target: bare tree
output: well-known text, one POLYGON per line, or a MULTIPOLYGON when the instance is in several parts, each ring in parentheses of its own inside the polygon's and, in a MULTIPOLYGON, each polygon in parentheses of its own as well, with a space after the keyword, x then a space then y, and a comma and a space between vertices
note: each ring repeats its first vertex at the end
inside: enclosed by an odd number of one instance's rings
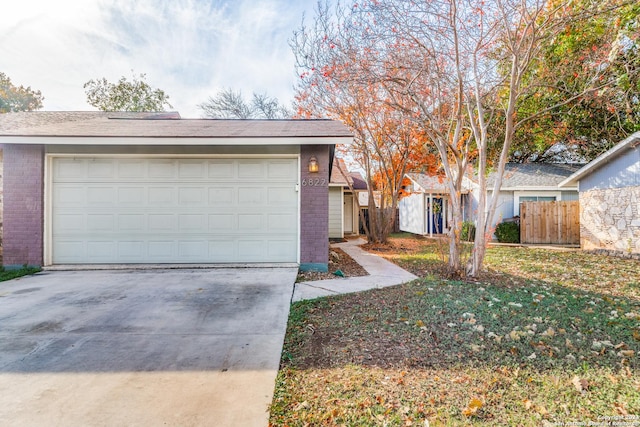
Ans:
POLYGON ((222 90, 212 97, 209 97, 207 101, 198 105, 203 112, 205 117, 223 119, 284 119, 292 117, 291 111, 279 102, 276 98, 272 98, 265 94, 258 94, 254 93, 251 102, 246 101, 241 91, 235 91, 230 88, 222 90))
POLYGON ((365 172, 368 189, 368 224, 364 227, 369 242, 384 242, 394 227, 398 201, 404 175, 412 159, 415 147, 422 139, 416 126, 397 109, 392 107, 393 101, 382 83, 366 78, 371 64, 359 56, 362 45, 355 35, 358 29, 344 27, 342 10, 338 9, 336 15, 332 16, 327 4, 318 6, 318 14, 311 27, 303 25, 290 42, 297 60, 297 68, 301 78, 297 87, 296 107, 299 117, 330 117, 342 121, 353 130, 355 143, 348 150, 365 172))
MULTIPOLYGON (((320 4, 313 26, 304 28, 301 33, 309 38, 312 33, 315 45, 304 50, 293 46, 300 62, 309 58, 322 59, 306 66, 302 79, 312 77, 310 93, 313 101, 331 111, 335 104, 344 101, 345 85, 372 92, 372 86, 385 94, 378 97, 415 124, 437 150, 450 195, 452 218, 449 234, 449 265, 452 272, 477 276, 481 271, 487 244, 493 234, 491 227, 505 166, 516 130, 525 123, 544 114, 544 110, 534 112, 525 117, 516 117, 517 106, 524 95, 535 92, 538 83, 534 74, 529 72, 542 47, 565 29, 567 24, 618 7, 616 0, 609 2, 584 0, 579 9, 569 1, 523 0, 498 0, 491 2, 476 0, 433 0, 425 3, 408 0, 363 1, 348 8, 338 4, 331 15, 328 3, 320 4), (477 216, 477 232, 471 257, 463 270, 461 255, 462 204, 461 199, 463 178, 474 165, 480 194, 477 216), (486 175, 489 167, 490 133, 497 112, 505 118, 499 129, 503 139, 495 151, 499 153, 495 168, 497 178, 491 193, 496 196, 488 200, 486 175), (340 85, 328 86, 327 81, 335 80, 336 69, 341 72, 340 85), (319 87, 333 95, 319 94, 319 87)), ((577 93, 567 93, 548 109, 556 108, 604 85, 601 81, 602 71, 606 64, 599 64, 585 71, 593 83, 577 93)), ((365 129, 371 114, 362 110, 365 114, 357 126, 365 129)))

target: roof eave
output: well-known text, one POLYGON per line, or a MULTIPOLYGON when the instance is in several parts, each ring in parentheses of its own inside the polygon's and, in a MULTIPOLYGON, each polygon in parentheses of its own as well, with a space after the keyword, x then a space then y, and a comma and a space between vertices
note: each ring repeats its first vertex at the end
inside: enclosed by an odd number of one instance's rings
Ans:
POLYGON ((276 136, 254 137, 233 137, 229 136, 223 137, 177 136, 48 136, 4 136, 0 137, 0 144, 52 145, 142 145, 153 146, 176 145, 212 146, 219 145, 349 145, 353 142, 353 137, 341 136, 276 136))
POLYGON ((608 150, 564 180, 559 185, 559 187, 574 186, 578 186, 578 181, 586 175, 622 154, 626 149, 637 148, 640 144, 640 131, 638 131, 608 150))

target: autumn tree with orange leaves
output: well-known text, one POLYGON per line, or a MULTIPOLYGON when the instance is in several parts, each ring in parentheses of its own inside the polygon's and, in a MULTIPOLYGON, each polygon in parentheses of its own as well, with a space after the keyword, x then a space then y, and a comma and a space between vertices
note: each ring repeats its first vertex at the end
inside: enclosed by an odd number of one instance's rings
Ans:
POLYGON ((603 78, 606 63, 586 69, 581 88, 576 92, 566 93, 553 104, 523 116, 518 115, 522 100, 537 90, 539 82, 532 70, 542 50, 569 26, 620 7, 618 0, 582 0, 578 9, 573 1, 521 0, 435 0, 420 2, 409 0, 366 0, 358 3, 329 5, 320 3, 312 24, 301 28, 295 35, 292 45, 302 77, 298 92, 307 105, 313 106, 314 114, 326 114, 346 121, 363 140, 371 138, 369 123, 380 109, 370 107, 383 105, 395 111, 399 123, 409 123, 420 141, 405 143, 406 151, 426 145, 438 152, 439 169, 449 190, 450 217, 449 240, 449 266, 452 273, 478 277, 481 271, 487 246, 493 233, 491 226, 497 203, 497 197, 487 198, 487 192, 498 195, 516 131, 545 113, 602 88, 608 83, 603 78), (478 206, 474 246, 469 260, 462 260, 460 238, 463 216, 461 196, 463 177, 468 174, 471 165, 474 169, 478 185, 478 206), (494 168, 497 177, 493 188, 488 188, 486 176, 490 167, 494 168), (358 104, 357 120, 345 120, 344 111, 349 111, 358 104), (490 152, 498 153, 492 165, 490 152), (503 117, 496 127, 496 117, 503 117))
MULTIPOLYGON (((355 142, 344 155, 351 156, 365 172, 369 195, 368 200, 368 222, 364 217, 364 211, 360 210, 361 219, 369 242, 385 242, 392 231, 396 220, 398 202, 406 172, 420 167, 433 172, 436 166, 436 158, 426 142, 426 137, 419 126, 396 107, 398 101, 393 99, 382 83, 358 77, 366 76, 366 72, 354 73, 354 66, 363 69, 370 65, 366 59, 348 55, 356 52, 346 43, 342 43, 337 33, 331 33, 338 28, 326 26, 310 33, 306 30, 297 33, 292 41, 293 50, 297 53, 297 65, 300 72, 300 81, 296 98, 297 116, 306 118, 329 117, 340 120, 353 130, 355 142), (342 44, 336 46, 333 40, 342 44)), ((319 19, 315 25, 324 24, 319 19)), ((328 13, 326 6, 323 13, 328 13)))

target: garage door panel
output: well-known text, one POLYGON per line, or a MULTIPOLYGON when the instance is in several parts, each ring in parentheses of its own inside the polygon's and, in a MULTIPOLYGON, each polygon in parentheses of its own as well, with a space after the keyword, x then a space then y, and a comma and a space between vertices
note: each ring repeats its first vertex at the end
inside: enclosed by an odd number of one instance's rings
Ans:
POLYGON ((208 178, 210 178, 219 181, 232 181, 237 179, 237 162, 230 162, 227 160, 212 160, 208 162, 208 178))
POLYGON ((205 214, 182 214, 178 216, 179 226, 179 230, 185 232, 201 231, 206 229, 207 220, 205 214))
POLYGON ((118 231, 137 232, 142 232, 146 231, 147 222, 146 220, 146 216, 142 214, 122 214, 118 216, 118 231))
POLYGON ((217 259, 217 261, 222 263, 227 262, 238 262, 238 258, 237 241, 231 238, 224 240, 208 240, 208 253, 209 257, 217 259))
MULTIPOLYGON (((100 232, 115 232, 116 230, 115 223, 116 225, 116 214, 109 214, 91 213, 85 214, 87 227, 86 230, 91 233, 100 232)), ((58 229, 58 231, 65 231, 65 230, 58 229)), ((71 231, 73 230, 66 230, 71 231)))
POLYGON ((297 163, 288 161, 271 160, 267 162, 267 174, 265 178, 272 180, 283 180, 287 181, 289 177, 297 175, 297 163))
POLYGON ((208 218, 209 220, 209 224, 208 228, 210 232, 232 231, 237 229, 236 221, 237 215, 229 213, 227 214, 210 214, 208 218))
POLYGON ((263 214, 239 214, 238 217, 238 228, 242 230, 253 232, 258 232, 264 228, 263 214))
POLYGON ((60 207, 64 207, 83 206, 86 202, 86 194, 87 190, 85 187, 66 184, 60 185, 55 193, 53 202, 60 207))
POLYGON ((176 188, 168 186, 150 186, 148 189, 148 203, 151 205, 171 205, 175 204, 176 196, 176 188))
POLYGON ((58 230, 64 232, 72 232, 76 230, 86 230, 86 225, 85 221, 87 216, 80 214, 66 213, 59 216, 58 226, 58 230))
POLYGON ((150 241, 148 244, 149 257, 156 260, 162 260, 171 261, 174 257, 174 241, 170 240, 164 241, 150 241))
POLYGON ((291 224, 296 222, 296 216, 292 214, 274 213, 267 215, 267 220, 268 230, 272 232, 281 232, 285 233, 291 229, 290 223, 291 224))
POLYGON ((118 166, 117 170, 119 179, 132 180, 142 180, 146 177, 147 173, 147 161, 142 159, 136 160, 132 160, 122 159, 117 162, 118 166))
POLYGON ((170 233, 175 229, 176 225, 176 215, 172 214, 152 214, 154 213, 148 215, 148 220, 149 230, 156 233, 161 232, 165 232, 170 233))
POLYGON ((117 188, 112 186, 98 186, 92 185, 88 186, 85 194, 87 206, 112 206, 116 205, 117 201, 116 194, 117 196, 117 188))
POLYGON ((205 201, 208 200, 204 198, 207 193, 203 187, 187 187, 183 188, 178 188, 178 200, 180 205, 197 206, 201 206, 205 205, 205 201))
MULTIPOLYGON (((110 240, 95 240, 86 242, 86 251, 87 257, 90 262, 104 262, 109 259, 113 259, 117 261, 117 253, 116 248, 117 242, 110 240)), ((69 258, 75 255, 69 252, 67 255, 69 258)))
POLYGON ((144 253, 144 249, 146 245, 144 241, 120 241, 117 246, 118 250, 118 259, 129 259, 133 261, 139 261, 143 259, 144 253))
POLYGON ((118 187, 117 191, 118 197, 117 203, 121 206, 125 205, 140 206, 145 203, 146 195, 147 191, 145 187, 118 187))
POLYGON ((265 166, 263 161, 253 160, 255 161, 248 160, 238 161, 238 179, 244 180, 248 179, 253 181, 257 179, 255 178, 261 179, 265 178, 265 166))
POLYGON ((178 256, 180 261, 193 260, 197 262, 199 261, 201 262, 207 258, 208 242, 204 240, 192 241, 187 240, 183 240, 178 242, 178 256))
POLYGON ((180 162, 178 170, 178 179, 193 179, 202 180, 206 179, 206 165, 204 161, 200 160, 184 160, 180 162))
POLYGON ((57 163, 57 167, 54 173, 54 178, 60 181, 64 181, 66 179, 71 179, 76 180, 79 178, 84 178, 87 174, 87 166, 86 162, 75 160, 77 159, 61 159, 57 163))
POLYGON ((224 204, 228 205, 230 204, 234 204, 234 193, 233 189, 229 188, 220 188, 210 187, 208 190, 208 201, 209 205, 217 205, 224 204))
POLYGON ((298 247, 298 228, 297 159, 178 159, 54 158, 52 173, 52 263, 192 263, 259 262, 296 262, 298 247))
POLYGON ((267 204, 281 206, 285 205, 292 206, 297 206, 297 194, 286 187, 272 187, 267 189, 267 204))
POLYGON ((238 204, 243 205, 251 205, 256 207, 263 204, 263 197, 264 187, 241 187, 237 189, 238 199, 238 204))
POLYGON ((115 168, 116 166, 113 160, 96 159, 89 164, 87 170, 87 177, 91 180, 106 178, 110 178, 114 176, 115 168))
POLYGON ((295 255, 295 253, 292 253, 292 249, 290 245, 288 240, 270 240, 268 243, 268 252, 271 257, 276 260, 280 261, 284 261, 295 255))
POLYGON ((86 252, 86 246, 84 241, 78 240, 64 240, 55 242, 53 250, 57 252, 57 256, 60 258, 60 262, 64 262, 69 263, 74 262, 77 258, 78 253, 86 252))
POLYGON ((169 179, 176 179, 176 169, 177 169, 175 160, 165 159, 153 159, 148 161, 148 175, 150 179, 155 180, 160 179, 164 180, 169 179))
POLYGON ((238 251, 243 254, 246 258, 248 262, 254 262, 264 257, 267 248, 263 240, 255 239, 248 239, 244 240, 240 240, 238 243, 238 251))

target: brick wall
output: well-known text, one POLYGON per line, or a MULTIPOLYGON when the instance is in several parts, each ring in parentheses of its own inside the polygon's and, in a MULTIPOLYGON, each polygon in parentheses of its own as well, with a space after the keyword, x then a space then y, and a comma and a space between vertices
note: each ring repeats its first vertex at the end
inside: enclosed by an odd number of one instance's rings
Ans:
POLYGON ((3 209, 3 173, 3 152, 1 144, 0 147, 0 258, 1 260, 2 248, 2 229, 3 221, 2 223, 3 209))
POLYGON ((301 252, 300 257, 300 270, 316 270, 327 271, 328 263, 328 192, 329 170, 329 146, 325 145, 301 146, 301 182, 300 211, 301 221, 300 240, 301 252), (308 173, 308 163, 311 156, 317 157, 319 165, 319 173, 308 173), (313 181, 313 185, 304 184, 313 181))
POLYGON ((580 193, 580 233, 581 247, 586 250, 603 249, 629 253, 640 253, 640 186, 630 187, 592 190, 580 193))
POLYGON ((39 266, 43 264, 43 190, 44 150, 42 145, 20 145, 6 144, 3 148, 4 165, 3 188, 3 263, 6 267, 26 264, 39 266))

